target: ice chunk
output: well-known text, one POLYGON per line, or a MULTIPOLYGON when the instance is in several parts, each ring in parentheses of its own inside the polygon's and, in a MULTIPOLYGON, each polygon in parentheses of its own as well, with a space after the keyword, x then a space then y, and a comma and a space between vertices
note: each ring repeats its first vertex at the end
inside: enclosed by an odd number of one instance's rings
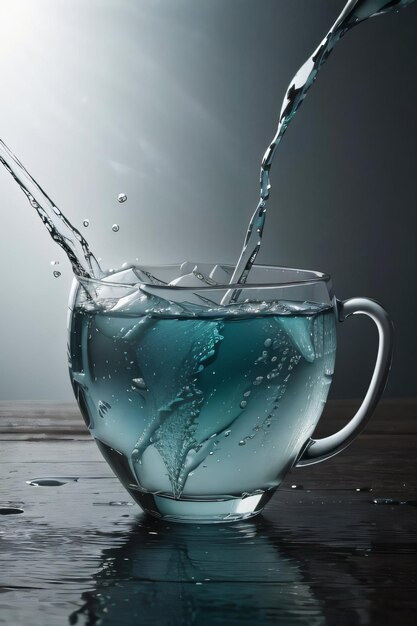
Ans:
POLYGON ((114 312, 127 313, 131 315, 146 315, 146 312, 149 307, 149 297, 138 289, 132 293, 120 298, 110 311, 114 312))
POLYGON ((114 272, 110 273, 102 279, 101 278, 102 282, 108 282, 112 283, 133 285, 138 283, 138 277, 135 272, 135 268, 133 266, 114 272))
POLYGON ((221 285, 225 285, 230 283, 231 276, 233 270, 227 269, 223 266, 219 265, 215 265, 210 274, 210 278, 217 284, 221 285))
POLYGON ((125 267, 126 263, 121 269, 110 273, 102 279, 103 282, 107 282, 121 284, 135 285, 141 282, 149 284, 166 284, 165 282, 155 277, 151 272, 144 268, 139 266, 133 266, 125 267))
POLYGON ((207 286, 207 283, 200 279, 193 273, 191 273, 180 276, 169 283, 169 285, 173 286, 188 287, 202 287, 207 286))
POLYGON ((181 265, 181 271, 184 267, 187 270, 191 270, 187 273, 183 273, 177 278, 173 280, 168 284, 176 286, 193 287, 204 287, 208 285, 216 285, 215 281, 205 274, 203 269, 196 264, 191 268, 191 262, 186 262, 181 265))
POLYGON ((294 345, 305 359, 307 362, 312 363, 315 359, 315 352, 313 342, 313 325, 311 317, 307 316, 299 316, 295 317, 289 316, 280 316, 275 318, 275 319, 278 324, 288 335, 294 345))
POLYGON ((133 270, 140 282, 143 282, 147 284, 163 285, 167 283, 156 277, 150 272, 144 268, 140 267, 134 267, 133 270))
POLYGON ((94 323, 97 330, 105 336, 111 339, 129 339, 136 335, 147 327, 147 323, 146 322, 148 318, 144 317, 138 319, 134 317, 128 317, 112 315, 109 315, 105 313, 99 313, 94 316, 94 323))
MULTIPOLYGON (((190 270, 192 264, 192 269, 187 273, 181 275, 170 282, 168 286, 181 287, 191 287, 202 288, 215 285, 215 282, 202 272, 198 265, 185 262, 180 266, 184 270, 190 270)), ((212 293, 205 295, 203 291, 199 294, 192 291, 184 291, 184 292, 172 290, 169 297, 186 309, 191 305, 209 306, 216 304, 211 299, 212 293)))
POLYGON ((181 275, 191 274, 196 266, 195 262, 186 261, 181 264, 179 269, 181 275))

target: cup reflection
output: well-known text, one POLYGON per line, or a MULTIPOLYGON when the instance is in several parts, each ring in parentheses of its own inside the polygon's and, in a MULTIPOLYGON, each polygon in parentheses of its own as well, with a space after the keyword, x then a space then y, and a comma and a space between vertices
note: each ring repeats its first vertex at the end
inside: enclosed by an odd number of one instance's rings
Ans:
POLYGON ((261 518, 231 525, 190 525, 170 524, 143 517, 133 525, 123 545, 103 551, 101 567, 94 577, 94 588, 82 594, 83 606, 68 617, 70 624, 99 624, 103 626, 121 624, 125 626, 155 624, 161 625, 224 624, 232 625, 281 623, 287 626, 302 624, 317 626, 325 623, 320 604, 308 584, 304 583, 300 563, 286 555, 271 524, 266 519, 261 518))

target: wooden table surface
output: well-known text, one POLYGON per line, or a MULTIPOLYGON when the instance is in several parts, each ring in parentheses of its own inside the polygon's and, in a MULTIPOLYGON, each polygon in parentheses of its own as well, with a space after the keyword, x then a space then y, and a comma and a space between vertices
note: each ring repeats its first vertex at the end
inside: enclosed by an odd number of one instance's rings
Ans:
MULTIPOLYGON (((142 626, 235 625, 354 625, 417 624, 416 554, 417 550, 417 399, 383 402, 366 430, 349 449, 327 462, 307 468, 293 470, 260 517, 248 522, 202 526, 159 522, 142 514, 114 477, 89 436, 75 406, 31 403, 0 403, 1 486, 0 517, 0 624, 55 626, 62 624, 142 626), (32 479, 66 477, 61 485, 37 487, 28 484, 32 479)), ((355 401, 329 403, 320 434, 336 430, 354 411, 355 401)))

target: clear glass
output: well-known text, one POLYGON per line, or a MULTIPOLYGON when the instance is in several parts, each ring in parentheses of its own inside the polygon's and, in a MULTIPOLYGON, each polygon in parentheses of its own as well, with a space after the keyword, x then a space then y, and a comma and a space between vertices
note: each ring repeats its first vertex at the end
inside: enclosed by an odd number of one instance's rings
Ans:
POLYGON ((70 299, 69 334, 69 367, 74 392, 84 418, 103 455, 132 497, 149 513, 171 520, 209 522, 235 520, 249 517, 261 511, 309 439, 323 410, 333 375, 336 346, 336 320, 329 276, 317 272, 257 265, 251 272, 250 282, 232 287, 226 282, 234 267, 199 264, 197 286, 187 287, 166 284, 185 271, 179 266, 127 268, 122 276, 127 282, 113 282, 111 275, 103 280, 76 279, 70 299))

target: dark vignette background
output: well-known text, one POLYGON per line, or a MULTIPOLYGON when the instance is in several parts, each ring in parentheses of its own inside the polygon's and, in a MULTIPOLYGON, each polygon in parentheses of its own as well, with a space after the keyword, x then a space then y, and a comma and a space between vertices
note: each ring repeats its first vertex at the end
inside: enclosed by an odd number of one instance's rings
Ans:
MULTIPOLYGON (((96 253, 112 265, 137 258, 148 264, 192 260, 234 262, 238 255, 247 223, 257 199, 259 162, 275 128, 282 99, 289 81, 331 25, 344 3, 337 0, 150 0, 3 0, 0 6, 0 131, 1 135, 74 223, 90 218, 88 236, 96 253), (120 190, 128 193, 128 202, 119 206, 116 199, 120 190), (110 229, 115 221, 121 225, 116 236, 110 229)), ((367 296, 380 300, 391 314, 396 326, 395 358, 386 396, 416 396, 416 205, 417 3, 397 14, 379 17, 349 33, 331 57, 285 137, 274 164, 270 208, 260 261, 322 270, 331 273, 338 297, 367 296)), ((9 177, 0 170, 2 225, 0 244, 2 275, 0 399, 72 399, 66 368, 65 306, 71 281, 71 269, 9 177), (61 279, 52 278, 51 259, 60 259, 61 279)), ((340 328, 338 361, 332 397, 358 397, 364 393, 376 352, 376 332, 369 320, 351 318, 340 328)))

